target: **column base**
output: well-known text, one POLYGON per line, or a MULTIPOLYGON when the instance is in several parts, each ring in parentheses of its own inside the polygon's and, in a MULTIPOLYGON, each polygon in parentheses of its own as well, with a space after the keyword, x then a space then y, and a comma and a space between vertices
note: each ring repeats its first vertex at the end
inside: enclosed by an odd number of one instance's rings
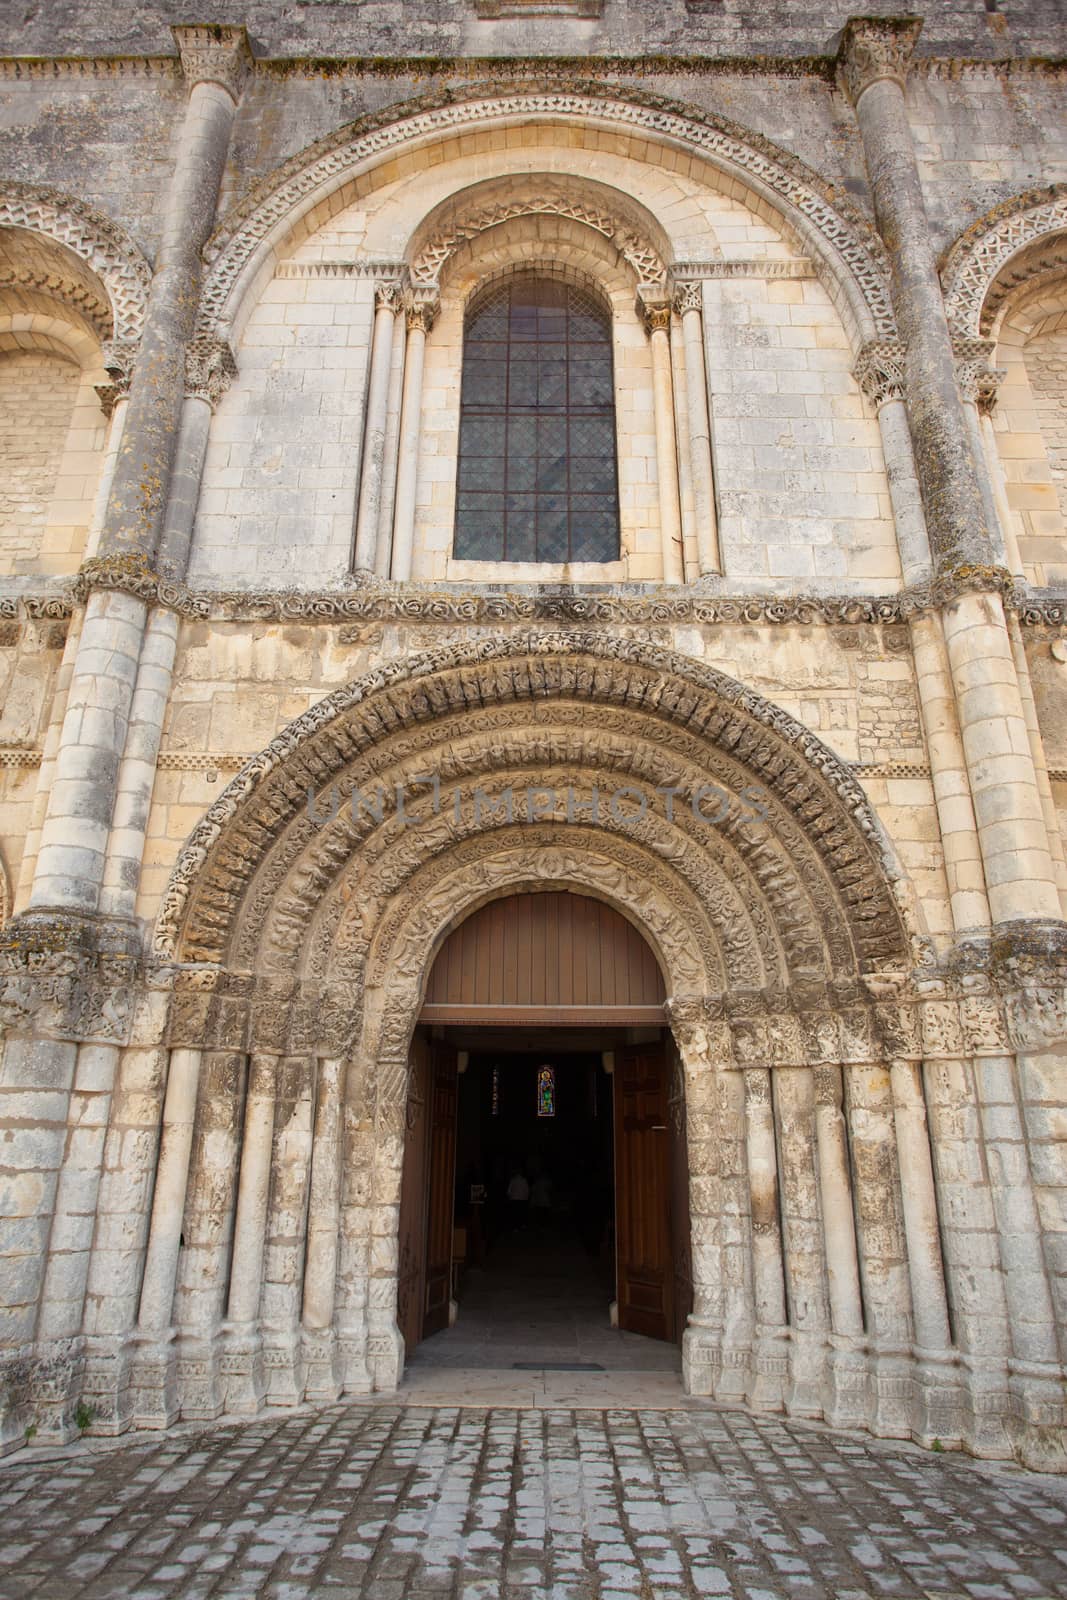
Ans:
POLYGON ((789 1373, 785 1396, 785 1412, 792 1417, 821 1419, 823 1415, 823 1383, 827 1353, 827 1334, 823 1331, 792 1329, 790 1339, 789 1373))
POLYGON ((787 1327, 757 1326, 752 1352, 751 1378, 746 1400, 753 1410, 779 1412, 785 1410, 785 1397, 789 1383, 790 1353, 790 1333, 787 1327))
POLYGON ((826 1365, 826 1391, 824 1405, 824 1418, 831 1427, 866 1429, 871 1425, 870 1368, 867 1352, 863 1343, 831 1334, 826 1365))
POLYGON ((915 1423, 911 1437, 926 1448, 935 1447, 960 1448, 963 1442, 966 1403, 958 1360, 951 1355, 914 1349, 915 1423))
POLYGON ((262 1356, 267 1404, 291 1407, 300 1404, 305 1394, 305 1372, 301 1337, 298 1329, 278 1329, 264 1328, 263 1333, 263 1347, 262 1356))
POLYGON ((908 1439, 912 1437, 915 1412, 915 1376, 910 1349, 899 1346, 872 1349, 871 1355, 871 1431, 879 1437, 908 1439))
POLYGON ((218 1361, 220 1387, 226 1412, 238 1415, 256 1415, 263 1408, 266 1385, 264 1374, 263 1345, 257 1328, 252 1324, 224 1324, 218 1361))
POLYGON ((165 1429, 177 1421, 180 1411, 177 1360, 177 1332, 172 1328, 149 1334, 135 1334, 131 1342, 130 1361, 130 1402, 132 1421, 137 1428, 165 1429))
POLYGON ((216 1332, 195 1334, 180 1332, 177 1341, 177 1382, 182 1420, 215 1420, 222 1414, 224 1407, 223 1385, 219 1367, 219 1355, 216 1332))
POLYGON ((94 1414, 88 1431, 96 1435, 115 1437, 127 1432, 134 1420, 134 1399, 131 1383, 131 1345, 127 1336, 89 1336, 86 1340, 86 1356, 82 1390, 84 1401, 94 1414))
POLYGON ((721 1389, 722 1367, 722 1328, 699 1323, 690 1318, 682 1339, 682 1368, 684 1389, 690 1395, 712 1397, 721 1389))
POLYGON ((342 1363, 335 1330, 329 1329, 304 1329, 301 1336, 302 1353, 305 1373, 304 1399, 331 1404, 340 1397, 343 1387, 342 1363))
POLYGON ((59 1340, 35 1347, 29 1372, 28 1389, 31 1418, 29 1425, 35 1427, 34 1443, 65 1444, 87 1430, 93 1414, 82 1394, 85 1366, 84 1339, 80 1338, 59 1340))
POLYGON ((1012 1405, 1012 1434, 1017 1460, 1032 1470, 1062 1473, 1067 1471, 1067 1396, 1063 1369, 1048 1363, 1025 1363, 1013 1361, 1009 1363, 1008 1382, 1012 1405))

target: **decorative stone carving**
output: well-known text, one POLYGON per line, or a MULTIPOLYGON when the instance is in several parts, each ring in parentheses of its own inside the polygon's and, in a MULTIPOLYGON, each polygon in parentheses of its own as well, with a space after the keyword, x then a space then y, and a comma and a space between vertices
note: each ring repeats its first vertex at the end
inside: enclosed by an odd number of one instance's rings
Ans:
POLYGON ((186 395, 207 401, 213 412, 237 373, 237 363, 230 345, 223 339, 197 339, 187 349, 185 359, 186 395))
POLYGON ((899 340, 876 340, 869 342, 862 347, 853 369, 853 374, 865 397, 876 411, 889 401, 902 401, 904 397, 904 352, 899 340))
MULTIPOLYGON (((1042 239, 1051 240, 1067 231, 1067 184, 1062 183, 1016 196, 996 207, 966 230, 949 250, 941 274, 946 313, 958 339, 969 337, 978 339, 987 334, 999 300, 993 292, 997 279, 1024 250, 1042 239)), ((1041 270, 1046 263, 1041 256, 1034 269, 1041 270)))
POLYGON ((859 17, 848 20, 842 35, 838 59, 841 82, 852 104, 856 105, 864 91, 874 83, 889 79, 904 88, 913 51, 922 26, 921 19, 914 17, 886 18, 859 17))
POLYGON ((895 333, 883 248, 868 221, 803 164, 757 134, 706 113, 631 89, 623 100, 612 86, 584 86, 582 92, 532 90, 517 92, 514 84, 478 85, 413 102, 399 118, 394 106, 335 133, 294 159, 251 191, 205 248, 210 267, 201 302, 200 329, 215 332, 227 315, 228 300, 244 267, 269 232, 286 216, 296 216, 307 199, 343 182, 347 173, 370 157, 383 155, 413 139, 477 127, 509 113, 575 123, 606 122, 622 129, 675 140, 714 160, 744 182, 747 175, 776 197, 787 213, 795 207, 804 217, 806 230, 815 229, 825 242, 826 260, 875 336, 890 337, 895 333))
POLYGON ((145 314, 151 270, 145 258, 116 224, 92 207, 64 193, 40 186, 9 182, 0 186, 0 226, 28 229, 55 241, 82 259, 102 283, 109 297, 112 336, 117 341, 139 342, 145 314))
POLYGON ((179 52, 183 75, 191 86, 201 82, 215 82, 225 89, 235 102, 239 101, 245 80, 254 63, 245 27, 213 25, 207 26, 176 26, 172 30, 179 52))
POLYGON ((533 193, 462 211, 436 232, 418 249, 409 270, 413 285, 436 287, 449 260, 462 243, 493 227, 523 216, 560 216, 579 222, 612 241, 631 267, 640 282, 659 282, 664 278, 665 268, 662 258, 651 242, 629 223, 621 221, 619 215, 577 195, 561 191, 554 193, 533 193))
POLYGON ((680 285, 675 291, 673 303, 675 311, 681 316, 688 311, 702 311, 703 305, 702 289, 699 282, 691 282, 680 285))
POLYGON ((963 400, 976 403, 980 411, 989 415, 995 407, 997 387, 1006 375, 1004 369, 994 369, 989 362, 996 348, 994 340, 979 339, 956 333, 953 337, 953 346, 956 362, 956 378, 963 400))
POLYGON ((26 913, 8 922, 0 935, 0 1030, 53 1038, 125 1043, 128 1037, 140 962, 137 936, 131 926, 57 914, 26 913))
POLYGON ((637 310, 650 337, 655 331, 670 331, 672 316, 671 298, 666 290, 657 288, 649 289, 642 287, 638 295, 637 310))
POLYGON ((399 315, 403 308, 403 289, 399 280, 377 283, 375 290, 375 309, 387 309, 395 315, 399 315))
POLYGON ((406 324, 409 330, 418 330, 428 335, 432 328, 440 309, 440 300, 436 291, 424 289, 415 289, 405 303, 406 324))

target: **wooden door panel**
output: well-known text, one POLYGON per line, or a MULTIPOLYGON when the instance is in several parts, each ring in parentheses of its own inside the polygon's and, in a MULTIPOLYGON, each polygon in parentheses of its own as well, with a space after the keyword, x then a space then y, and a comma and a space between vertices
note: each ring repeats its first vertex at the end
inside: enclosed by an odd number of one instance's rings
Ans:
POLYGON ((674 1337, 674 1269, 671 1239, 670 1145, 665 1053, 661 1045, 624 1048, 615 1054, 615 1144, 617 1295, 619 1326, 660 1340, 674 1337))
POLYGON ((430 1052, 427 1042, 417 1035, 412 1044, 407 1097, 405 1143, 400 1203, 397 1320, 409 1357, 421 1337, 425 1294, 425 1263, 427 1224, 427 1167, 430 1093, 430 1052))
POLYGON ((684 1068, 676 1047, 671 1043, 669 1048, 670 1078, 668 1106, 669 1153, 671 1198, 670 1227, 672 1248, 674 1340, 680 1342, 693 1304, 692 1245, 689 1199, 689 1173, 684 1068))
POLYGON ((426 1265, 424 1311, 422 1338, 448 1326, 451 1286, 458 1081, 456 1051, 448 1046, 434 1043, 432 1050, 431 1087, 428 1142, 428 1212, 426 1232, 426 1265))

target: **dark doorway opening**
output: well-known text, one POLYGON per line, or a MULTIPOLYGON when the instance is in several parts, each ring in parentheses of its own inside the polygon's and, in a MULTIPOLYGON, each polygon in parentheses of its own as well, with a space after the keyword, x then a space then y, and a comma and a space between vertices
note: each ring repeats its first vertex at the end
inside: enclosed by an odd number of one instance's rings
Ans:
POLYGON ((690 1300, 688 1182, 680 1085, 671 1038, 665 1029, 623 1029, 418 1028, 414 1043, 400 1228, 399 1320, 409 1355, 423 1364, 497 1368, 519 1366, 674 1370, 690 1300))

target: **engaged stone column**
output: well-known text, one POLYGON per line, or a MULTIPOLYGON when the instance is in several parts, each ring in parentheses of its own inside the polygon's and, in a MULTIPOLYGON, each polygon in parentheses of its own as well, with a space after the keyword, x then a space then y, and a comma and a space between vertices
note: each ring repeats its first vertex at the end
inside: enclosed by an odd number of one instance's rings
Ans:
POLYGON ((278 1056, 258 1051, 251 1056, 241 1149, 227 1315, 225 1364, 227 1409, 252 1415, 260 1409, 265 1389, 258 1324, 270 1179, 278 1056))
POLYGON ((996 548, 957 382, 955 354, 945 312, 904 100, 906 69, 922 22, 914 18, 852 18, 844 32, 840 56, 844 85, 856 109, 878 226, 888 248, 894 309, 905 351, 905 391, 913 444, 937 575, 951 597, 944 611, 944 625, 992 915, 995 922, 1029 918, 1058 919, 1060 913, 1044 820, 997 584, 996 548), (959 594, 964 579, 989 591, 959 594))
POLYGON ((173 1351, 169 1347, 173 1339, 172 1314, 190 1163, 201 1060, 200 1050, 183 1048, 171 1050, 146 1257, 137 1326, 136 1388, 141 1392, 135 1420, 147 1426, 169 1426, 179 1412, 173 1351))
POLYGON ((199 300, 202 248, 212 228, 238 99, 251 58, 244 28, 193 26, 173 29, 190 91, 174 169, 162 208, 163 224, 141 346, 131 385, 123 446, 115 472, 101 547, 104 554, 137 551, 151 561, 159 544, 185 387, 185 345, 190 341, 199 300))
POLYGON ((305 1261, 302 1320, 305 1332, 306 1397, 332 1401, 341 1393, 341 1375, 336 1355, 336 1341, 333 1329, 340 1205, 341 1110, 343 1099, 344 1062, 339 1058, 321 1058, 318 1064, 318 1084, 312 1149, 307 1247, 305 1261))
POLYGON ((162 577, 180 581, 186 572, 209 437, 212 416, 237 372, 236 360, 229 344, 222 339, 197 339, 188 347, 185 357, 185 391, 158 564, 162 577))
POLYGON ((786 1309, 778 1194, 778 1174, 770 1071, 764 1067, 747 1067, 744 1072, 746 1141, 751 1218, 756 1327, 753 1382, 749 1398, 752 1405, 765 1410, 782 1409, 787 1372, 786 1309))
POLYGON ((819 1185, 825 1244, 832 1327, 835 1334, 856 1338, 863 1337, 864 1324, 848 1156, 846 1124, 843 1116, 841 1071, 839 1067, 825 1066, 815 1069, 815 1116, 819 1185))
POLYGON ((905 350, 905 388, 915 454, 937 569, 946 571, 964 563, 990 563, 993 553, 956 382, 954 357, 903 95, 907 69, 922 22, 914 17, 876 19, 852 18, 845 28, 840 53, 843 83, 856 111, 878 227, 887 244, 895 315, 905 350))
POLYGON ((640 306, 650 338, 653 375, 653 389, 657 458, 658 497, 662 547, 663 583, 679 584, 684 581, 682 532, 670 341, 671 306, 665 292, 642 288, 640 306))
POLYGON ((922 1355, 943 1354, 952 1346, 939 1229, 938 1212, 920 1064, 899 1057, 891 1062, 890 1072, 894 1119, 901 1179, 901 1191, 916 1342, 922 1355))
POLYGON ((312 1148, 315 1089, 313 1056, 285 1056, 279 1070, 261 1301, 263 1350, 268 1404, 295 1405, 303 1399, 305 1389, 300 1318, 308 1221, 308 1201, 312 1148))
POLYGON ((929 540, 904 400, 905 366, 903 349, 896 340, 876 340, 863 345, 853 371, 855 378, 868 402, 876 410, 904 581, 909 585, 929 577, 931 562, 929 540))
POLYGON ((677 292, 676 307, 681 317, 685 352, 686 396, 689 426, 690 469, 692 478, 699 572, 701 577, 721 571, 714 490, 710 419, 704 341, 701 282, 683 285, 677 292))
POLYGON ((393 527, 391 576, 395 581, 408 582, 412 570, 423 378, 426 340, 437 314, 439 299, 435 291, 419 290, 406 310, 407 335, 399 432, 397 482, 393 527))
POLYGON ((375 296, 375 316, 372 346, 353 564, 356 572, 373 572, 376 566, 379 524, 385 466, 385 449, 388 401, 396 320, 401 308, 400 286, 394 282, 377 285, 375 296))
POLYGON ((383 476, 374 568, 376 577, 388 579, 391 571, 392 557, 393 522, 396 494, 400 426, 406 351, 406 320, 399 314, 394 317, 392 346, 390 359, 383 452, 383 476))

